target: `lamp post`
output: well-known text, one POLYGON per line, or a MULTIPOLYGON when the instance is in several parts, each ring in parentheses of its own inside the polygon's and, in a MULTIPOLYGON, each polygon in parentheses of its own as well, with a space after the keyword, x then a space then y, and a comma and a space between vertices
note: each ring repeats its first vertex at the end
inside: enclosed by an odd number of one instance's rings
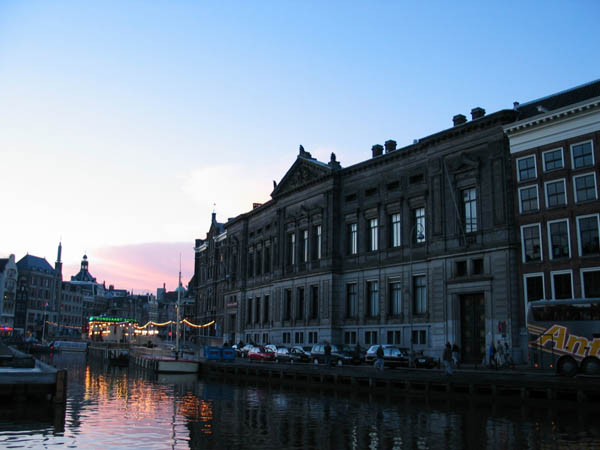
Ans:
POLYGON ((414 302, 413 293, 413 276, 412 272, 413 260, 413 240, 422 241, 425 239, 425 226, 418 221, 412 226, 409 238, 409 262, 409 286, 407 290, 409 294, 409 307, 410 329, 410 348, 409 367, 414 366, 414 354, 413 347, 414 343, 413 334, 413 300, 414 302))

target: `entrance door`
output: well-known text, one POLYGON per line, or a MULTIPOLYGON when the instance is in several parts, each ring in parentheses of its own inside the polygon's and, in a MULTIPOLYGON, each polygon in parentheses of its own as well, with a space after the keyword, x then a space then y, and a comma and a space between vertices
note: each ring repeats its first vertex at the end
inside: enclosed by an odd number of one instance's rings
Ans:
POLYGON ((460 296, 461 312, 461 361, 465 363, 481 363, 485 354, 485 309, 484 296, 481 292, 476 294, 466 294, 460 296))

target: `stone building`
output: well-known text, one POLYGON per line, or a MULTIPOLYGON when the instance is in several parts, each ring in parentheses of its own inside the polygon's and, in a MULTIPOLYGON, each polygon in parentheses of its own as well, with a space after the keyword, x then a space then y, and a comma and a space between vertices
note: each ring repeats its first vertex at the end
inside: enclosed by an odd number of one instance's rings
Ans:
POLYGON ((527 302, 545 299, 600 298, 600 201, 598 197, 600 128, 600 79, 593 82, 524 104, 514 104, 519 120, 504 127, 510 142, 514 187, 516 224, 521 242, 519 292, 523 306, 521 313, 523 321, 527 302))
POLYGON ((519 249, 515 231, 510 158, 503 126, 514 121, 516 111, 504 110, 487 116, 482 108, 474 108, 470 122, 462 115, 455 116, 452 128, 416 141, 411 145, 397 150, 394 140, 372 147, 372 158, 343 169, 333 153, 328 164, 316 160, 301 146, 297 159, 273 191, 269 201, 225 223, 225 231, 213 234, 197 243, 195 285, 213 289, 199 305, 209 305, 205 319, 222 315, 223 339, 306 345, 324 341, 353 344, 392 343, 439 357, 446 341, 460 345, 464 361, 480 363, 491 340, 504 339, 519 353, 521 322, 517 280, 519 249))
POLYGON ((44 329, 46 321, 56 322, 57 318, 56 299, 56 280, 55 271, 46 259, 28 254, 17 262, 18 276, 15 310, 15 329, 19 334, 35 335, 41 338, 49 329, 44 329))
POLYGON ((211 225, 205 239, 197 239, 195 243, 195 251, 194 274, 188 286, 188 297, 195 300, 196 310, 194 315, 188 316, 197 325, 207 324, 214 321, 214 325, 196 329, 194 335, 201 337, 212 337, 223 336, 223 328, 226 318, 224 314, 224 293, 227 288, 230 276, 226 269, 226 264, 229 260, 226 253, 227 249, 227 235, 224 223, 217 222, 214 211, 211 217, 211 225))

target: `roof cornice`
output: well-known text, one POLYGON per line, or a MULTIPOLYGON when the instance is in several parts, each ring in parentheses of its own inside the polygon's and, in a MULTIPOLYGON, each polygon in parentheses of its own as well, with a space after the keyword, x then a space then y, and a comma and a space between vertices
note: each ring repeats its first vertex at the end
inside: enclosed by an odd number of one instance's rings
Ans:
POLYGON ((521 132, 533 128, 568 118, 574 115, 583 113, 600 108, 600 97, 596 97, 591 99, 590 99, 555 110, 513 123, 504 127, 504 131, 509 135, 521 132))

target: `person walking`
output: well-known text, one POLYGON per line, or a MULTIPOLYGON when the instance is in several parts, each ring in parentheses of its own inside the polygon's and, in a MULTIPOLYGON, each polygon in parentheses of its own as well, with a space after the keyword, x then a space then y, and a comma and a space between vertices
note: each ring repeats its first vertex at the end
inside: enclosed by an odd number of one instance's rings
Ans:
POLYGON ((504 347, 501 343, 499 339, 497 342, 496 351, 496 356, 495 354, 496 360, 496 366, 501 368, 503 367, 505 363, 504 352, 504 347))
POLYGON ((446 375, 450 376, 451 375, 453 374, 452 365, 452 348, 449 342, 447 342, 443 354, 443 359, 446 375))
POLYGON ((455 342, 452 346, 452 360, 454 367, 454 368, 458 369, 459 367, 459 357, 460 351, 459 347, 455 342))
POLYGON ((383 371, 384 369, 384 355, 383 346, 379 345, 376 351, 376 360, 374 365, 377 370, 383 371))
POLYGON ((497 365, 495 355, 496 357, 496 349, 494 345, 493 341, 492 341, 488 350, 489 363, 490 367, 495 367, 497 370, 497 365))
POLYGON ((328 366, 331 364, 331 347, 328 341, 325 342, 324 353, 325 365, 328 366))

